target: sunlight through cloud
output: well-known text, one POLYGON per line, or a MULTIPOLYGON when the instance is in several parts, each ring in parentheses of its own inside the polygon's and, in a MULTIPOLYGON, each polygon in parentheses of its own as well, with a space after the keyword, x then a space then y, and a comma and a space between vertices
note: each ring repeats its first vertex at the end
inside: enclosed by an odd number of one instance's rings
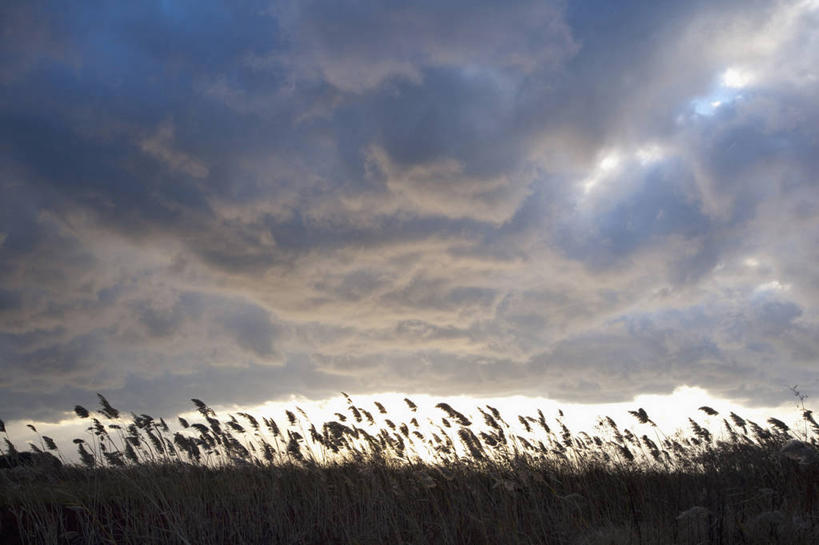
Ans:
POLYGON ((741 91, 751 86, 755 79, 754 73, 746 69, 737 67, 729 67, 722 72, 717 79, 717 83, 712 88, 708 95, 693 98, 690 103, 696 113, 702 116, 713 116, 718 109, 732 104, 745 98, 741 91))
POLYGON ((621 163, 621 157, 619 153, 615 151, 611 151, 604 154, 597 164, 593 172, 582 184, 584 194, 588 194, 602 181, 608 176, 612 175, 621 163))

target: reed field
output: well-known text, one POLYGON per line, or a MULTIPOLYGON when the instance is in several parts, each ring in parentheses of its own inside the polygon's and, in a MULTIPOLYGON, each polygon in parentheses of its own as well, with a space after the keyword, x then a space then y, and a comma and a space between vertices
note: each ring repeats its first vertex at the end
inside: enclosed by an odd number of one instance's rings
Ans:
POLYGON ((145 414, 122 413, 101 396, 96 411, 77 406, 74 412, 88 423, 88 432, 70 445, 60 445, 45 435, 23 448, 5 434, 0 482, 0 543, 55 544, 472 544, 819 544, 819 426, 811 410, 801 407, 798 427, 772 417, 762 424, 704 406, 690 418, 690 429, 666 435, 643 409, 635 409, 629 423, 603 416, 591 432, 573 432, 563 423, 563 414, 504 414, 489 405, 464 413, 444 402, 423 414, 409 398, 405 400, 412 418, 395 418, 381 402, 364 406, 345 394, 348 406, 332 420, 314 423, 296 406, 279 421, 246 413, 218 415, 202 401, 193 399, 198 418, 168 421, 145 414))

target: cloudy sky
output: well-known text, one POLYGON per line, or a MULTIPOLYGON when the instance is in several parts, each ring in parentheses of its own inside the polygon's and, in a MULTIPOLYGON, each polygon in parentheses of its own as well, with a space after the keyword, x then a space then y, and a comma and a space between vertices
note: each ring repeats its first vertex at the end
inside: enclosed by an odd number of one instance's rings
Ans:
POLYGON ((296 394, 312 399, 390 391, 439 395, 538 395, 565 402, 604 403, 631 400, 636 394, 667 394, 684 384, 751 407, 787 402, 788 384, 819 393, 819 1, 772 1, 374 1, 338 2, 302 0, 274 2, 2 2, 0 44, 0 415, 55 420, 99 390, 118 406, 167 414, 188 408, 190 396, 218 404, 254 405, 296 394))

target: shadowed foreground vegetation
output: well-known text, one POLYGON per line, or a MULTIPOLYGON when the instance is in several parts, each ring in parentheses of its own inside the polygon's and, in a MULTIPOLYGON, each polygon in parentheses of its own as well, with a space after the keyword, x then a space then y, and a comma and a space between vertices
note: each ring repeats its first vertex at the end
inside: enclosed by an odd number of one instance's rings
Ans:
MULTIPOLYGON (((700 419, 720 427, 716 431, 692 417, 690 432, 664 436, 643 409, 633 411, 634 427, 622 428, 608 416, 601 419, 593 434, 571 432, 558 417, 548 421, 541 411, 533 415, 503 415, 493 407, 478 408, 477 419, 441 402, 439 419, 416 417, 397 423, 382 405, 359 407, 348 397, 348 410, 316 428, 299 408, 286 412, 286 422, 240 413, 220 418, 202 402, 193 400, 201 416, 196 423, 178 417, 178 427, 142 414, 124 418, 100 395, 99 419, 79 405, 75 413, 90 422, 88 437, 75 439, 81 462, 55 467, 46 456, 27 456, 28 464, 0 471, 0 543, 171 543, 194 544, 330 543, 597 544, 814 544, 819 543, 819 454, 816 447, 819 428, 810 410, 802 409, 803 424, 796 431, 773 417, 763 426, 732 413, 724 418, 711 408, 702 406, 700 419)), ((64 457, 53 440, 44 436, 29 450, 64 457)), ((6 436, 5 456, 12 467, 21 454, 6 436)))

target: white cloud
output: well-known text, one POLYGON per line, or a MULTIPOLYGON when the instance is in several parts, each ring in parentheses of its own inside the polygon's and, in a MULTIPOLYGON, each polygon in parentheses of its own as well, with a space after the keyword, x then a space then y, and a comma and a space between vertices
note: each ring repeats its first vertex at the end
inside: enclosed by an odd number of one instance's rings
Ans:
POLYGON ((615 151, 604 153, 593 169, 592 174, 581 182, 584 194, 588 194, 598 186, 602 182, 615 173, 621 162, 621 156, 615 151))
POLYGON ((759 285, 754 289, 754 295, 761 295, 775 293, 781 293, 786 292, 791 290, 791 286, 787 284, 783 284, 777 280, 772 280, 759 285))
POLYGON ((752 73, 742 68, 732 67, 724 71, 721 76, 721 82, 724 87, 739 89, 749 86, 753 82, 754 78, 752 73))
POLYGON ((638 160, 643 166, 661 161, 667 156, 668 152, 663 146, 653 143, 649 143, 638 148, 635 153, 638 160))

